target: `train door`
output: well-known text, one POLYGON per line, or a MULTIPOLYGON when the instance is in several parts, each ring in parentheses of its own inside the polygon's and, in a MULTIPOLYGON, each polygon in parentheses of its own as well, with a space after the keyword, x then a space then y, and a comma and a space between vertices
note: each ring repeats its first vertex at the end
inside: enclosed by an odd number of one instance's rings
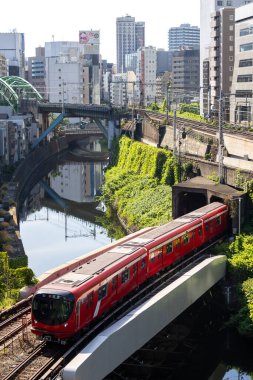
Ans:
POLYGON ((138 263, 138 283, 139 285, 145 281, 147 277, 147 256, 145 256, 140 259, 138 263))
POLYGON ((78 300, 76 306, 76 331, 79 330, 80 326, 80 300, 78 300))

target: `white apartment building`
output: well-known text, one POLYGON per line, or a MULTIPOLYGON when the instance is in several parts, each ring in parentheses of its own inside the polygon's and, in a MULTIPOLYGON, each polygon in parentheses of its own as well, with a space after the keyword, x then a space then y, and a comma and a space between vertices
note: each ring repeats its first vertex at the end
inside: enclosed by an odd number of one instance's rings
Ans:
POLYGON ((235 57, 232 86, 231 89, 230 112, 230 122, 237 124, 243 123, 246 125, 252 125, 253 115, 253 106, 252 102, 253 86, 253 3, 251 3, 235 10, 235 57))
POLYGON ((136 77, 136 83, 139 88, 139 93, 141 97, 140 102, 147 106, 156 101, 156 82, 157 60, 157 55, 155 47, 149 46, 150 47, 145 47, 138 50, 138 55, 136 77))
POLYGON ((64 41, 54 42, 45 42, 46 79, 47 94, 49 102, 81 104, 100 104, 100 80, 99 57, 99 45, 80 44, 79 42, 64 41))
POLYGON ((216 11, 222 8, 227 7, 233 7, 237 8, 241 6, 252 2, 252 0, 200 0, 200 90, 201 88, 200 95, 200 110, 203 115, 203 95, 202 91, 203 87, 203 67, 205 63, 205 60, 209 58, 209 54, 211 41, 211 14, 216 11))

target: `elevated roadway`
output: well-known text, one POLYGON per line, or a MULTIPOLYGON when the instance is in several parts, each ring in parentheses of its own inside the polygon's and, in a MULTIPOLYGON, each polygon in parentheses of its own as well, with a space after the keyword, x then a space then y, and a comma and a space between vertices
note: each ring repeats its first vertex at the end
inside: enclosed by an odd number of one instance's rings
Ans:
POLYGON ((81 380, 85 379, 100 380, 110 373, 132 354, 140 348, 204 294, 225 276, 226 266, 226 256, 214 256, 206 259, 202 262, 184 273, 164 289, 148 300, 130 312, 123 318, 102 332, 77 355, 63 370, 63 380, 81 380))

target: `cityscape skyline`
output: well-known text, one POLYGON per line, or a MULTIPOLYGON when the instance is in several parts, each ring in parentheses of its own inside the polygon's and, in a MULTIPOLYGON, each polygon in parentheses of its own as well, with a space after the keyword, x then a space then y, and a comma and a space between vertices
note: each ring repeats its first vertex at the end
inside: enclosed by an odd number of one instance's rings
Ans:
POLYGON ((100 53, 104 59, 110 62, 116 63, 116 18, 128 15, 135 17, 136 21, 145 21, 146 46, 153 46, 159 48, 168 49, 168 32, 171 27, 175 27, 184 23, 188 23, 195 26, 199 26, 200 6, 200 0, 194 0, 190 2, 187 0, 182 0, 177 4, 173 4, 173 10, 168 9, 168 3, 163 0, 159 3, 159 7, 145 7, 133 0, 129 0, 126 4, 120 4, 115 0, 110 0, 106 2, 99 1, 97 6, 89 9, 86 14, 85 4, 80 0, 75 1, 76 6, 68 8, 67 3, 63 3, 58 0, 51 2, 44 0, 44 8, 40 7, 39 11, 31 12, 34 6, 34 2, 27 0, 21 3, 17 0, 13 0, 11 10, 6 2, 2 4, 2 15, 6 15, 11 12, 11 17, 2 17, 0 33, 8 33, 12 31, 25 34, 25 57, 35 56, 35 47, 44 46, 45 42, 56 41, 78 41, 80 30, 100 30, 100 53), (30 6, 30 11, 25 12, 30 6), (27 5, 24 11, 24 4, 27 5))

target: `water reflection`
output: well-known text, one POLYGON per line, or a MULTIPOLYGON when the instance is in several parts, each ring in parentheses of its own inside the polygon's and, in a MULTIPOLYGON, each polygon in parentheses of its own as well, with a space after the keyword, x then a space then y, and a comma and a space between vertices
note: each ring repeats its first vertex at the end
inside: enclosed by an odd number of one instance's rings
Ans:
POLYGON ((97 217, 102 215, 101 210, 96 209, 98 204, 96 197, 99 193, 103 180, 103 173, 107 162, 99 159, 95 152, 101 152, 101 146, 99 142, 89 141, 84 143, 81 150, 79 143, 78 148, 74 147, 67 153, 58 166, 36 184, 24 202, 19 212, 21 236, 25 251, 28 257, 28 264, 37 276, 57 266, 100 247, 110 242, 106 229, 97 221, 97 217), (89 160, 83 158, 86 151, 93 152, 96 161, 92 160, 90 155, 89 160))

